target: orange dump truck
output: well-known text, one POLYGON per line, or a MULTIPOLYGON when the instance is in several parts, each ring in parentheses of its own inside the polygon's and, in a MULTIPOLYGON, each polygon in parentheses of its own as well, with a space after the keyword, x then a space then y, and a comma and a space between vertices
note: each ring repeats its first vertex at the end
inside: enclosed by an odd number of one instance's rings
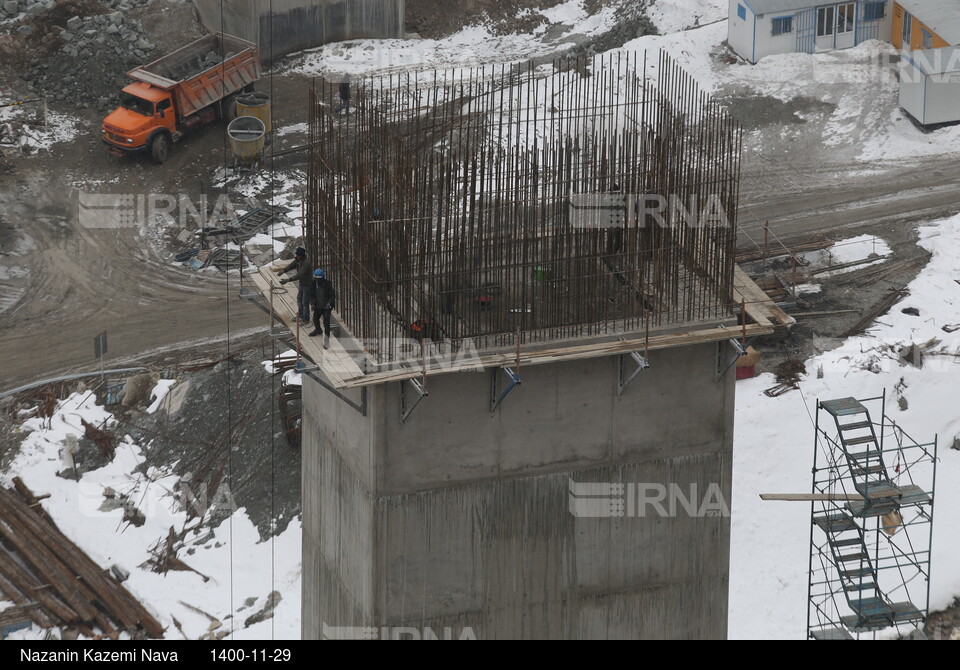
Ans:
POLYGON ((165 163, 173 144, 189 131, 219 118, 233 119, 236 115, 236 96, 242 92, 250 92, 262 73, 258 45, 239 38, 220 33, 206 36, 154 62, 130 71, 126 75, 134 81, 122 89, 120 106, 106 117, 102 126, 102 138, 109 153, 119 156, 148 150, 156 163, 165 163))

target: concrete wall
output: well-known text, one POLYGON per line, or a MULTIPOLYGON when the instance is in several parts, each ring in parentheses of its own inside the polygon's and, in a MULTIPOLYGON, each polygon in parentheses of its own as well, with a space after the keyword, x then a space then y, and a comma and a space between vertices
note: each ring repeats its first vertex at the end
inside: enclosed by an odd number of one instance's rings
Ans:
POLYGON ((404 36, 405 0, 223 0, 222 8, 219 0, 194 0, 202 23, 211 32, 224 32, 255 42, 260 46, 262 59, 266 62, 292 52, 346 39, 369 38, 395 38, 404 36))
POLYGON ((305 380, 303 459, 304 520, 303 635, 308 639, 321 637, 326 626, 382 626, 463 630, 466 626, 477 638, 722 638, 726 635, 730 519, 723 516, 696 516, 682 509, 663 517, 651 507, 645 517, 580 518, 570 513, 569 482, 678 484, 685 492, 695 483, 701 495, 714 483, 728 505, 731 481, 734 375, 716 384, 718 345, 710 344, 654 353, 652 368, 642 373, 621 398, 616 395, 616 358, 523 367, 522 381, 496 413, 489 413, 490 372, 438 375, 427 380, 429 394, 405 423, 401 423, 398 384, 370 389, 366 418, 312 380, 305 380))

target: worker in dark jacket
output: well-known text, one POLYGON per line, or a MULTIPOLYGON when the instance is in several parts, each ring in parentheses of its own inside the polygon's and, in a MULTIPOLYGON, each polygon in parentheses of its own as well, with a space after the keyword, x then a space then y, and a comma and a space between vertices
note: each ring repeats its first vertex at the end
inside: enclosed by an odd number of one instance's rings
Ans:
POLYGON ((350 75, 346 74, 343 78, 339 88, 339 94, 341 102, 340 113, 345 116, 349 115, 350 111, 350 75))
POLYGON ((297 296, 298 312, 300 322, 306 324, 310 319, 310 304, 312 300, 313 276, 313 268, 307 256, 306 250, 302 247, 297 247, 294 261, 285 267, 273 269, 274 273, 283 274, 294 271, 296 275, 280 280, 281 285, 294 280, 298 281, 298 292, 297 296))
POLYGON ((336 306, 336 292, 331 282, 326 279, 324 270, 318 269, 314 271, 313 292, 314 313, 313 320, 315 329, 309 335, 316 336, 322 332, 320 323, 321 315, 323 320, 324 348, 329 348, 329 338, 331 329, 330 320, 332 311, 336 306))

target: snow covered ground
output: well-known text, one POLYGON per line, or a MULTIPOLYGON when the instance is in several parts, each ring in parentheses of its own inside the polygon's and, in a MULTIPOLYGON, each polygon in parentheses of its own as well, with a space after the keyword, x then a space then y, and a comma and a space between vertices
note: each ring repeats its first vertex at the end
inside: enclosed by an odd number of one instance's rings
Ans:
POLYGON ((770 374, 738 382, 734 455, 730 612, 729 634, 732 639, 805 637, 810 520, 808 503, 761 502, 759 493, 801 493, 810 491, 816 401, 851 396, 861 398, 879 396, 887 389, 887 414, 916 439, 924 443, 938 436, 940 446, 934 531, 931 604, 934 609, 946 607, 960 592, 960 534, 952 511, 960 507, 960 451, 949 449, 960 434, 960 416, 955 399, 960 389, 960 337, 942 329, 960 323, 960 216, 922 226, 920 244, 934 254, 929 264, 908 287, 910 294, 863 336, 850 338, 840 347, 809 360, 800 389, 772 399, 761 392, 776 383, 770 374), (906 343, 924 344, 935 338, 940 340, 924 358, 923 367, 901 366, 896 352, 906 343), (902 411, 895 399, 894 386, 902 382, 908 409, 902 411), (919 308, 920 317, 902 313, 905 307, 919 308))
POLYGON ((440 39, 398 40, 357 40, 331 44, 305 52, 295 62, 291 70, 304 74, 338 78, 343 75, 385 75, 418 70, 449 69, 478 67, 492 63, 508 63, 556 53, 563 48, 576 45, 583 38, 608 31, 615 23, 615 6, 607 6, 592 16, 585 10, 581 0, 567 0, 562 4, 540 11, 549 20, 530 33, 498 35, 485 25, 469 26, 450 36, 440 39))
MULTIPOLYGON (((106 567, 116 564, 131 573, 124 586, 148 608, 167 629, 167 638, 181 637, 175 619, 188 639, 230 631, 234 639, 296 639, 300 634, 300 522, 294 519, 285 531, 271 541, 261 542, 259 533, 242 509, 234 509, 228 486, 219 490, 209 502, 215 513, 230 514, 214 531, 189 534, 179 557, 197 572, 173 571, 158 575, 145 566, 152 546, 166 536, 171 527, 178 533, 187 521, 182 492, 188 484, 170 472, 152 468, 145 473, 136 471, 150 447, 149 441, 138 445, 129 436, 121 437, 114 460, 106 466, 83 474, 79 482, 56 476, 65 467, 64 454, 69 435, 83 436, 82 419, 95 425, 116 423, 110 414, 95 402, 92 392, 78 393, 60 402, 52 419, 29 419, 22 428, 28 431, 20 452, 2 479, 19 474, 33 491, 52 495, 42 504, 62 529, 97 563, 106 567), (143 514, 146 521, 140 528, 123 522, 124 509, 105 504, 104 490, 108 488, 129 498, 143 514), (246 619, 263 608, 273 590, 282 596, 271 617, 246 627, 246 619), (212 617, 223 624, 211 631, 212 617)), ((34 628, 11 635, 24 639, 42 638, 43 632, 34 628)), ((172 385, 168 382, 157 389, 157 404, 172 385)))
MULTIPOLYGON (((0 127, 10 123, 14 136, 18 137, 24 152, 29 153, 48 149, 56 143, 68 142, 76 138, 80 130, 80 121, 69 115, 48 110, 47 127, 22 124, 29 119, 42 119, 42 106, 38 103, 27 104, 0 108, 0 127)), ((0 93, 0 105, 8 104, 15 101, 0 93)))

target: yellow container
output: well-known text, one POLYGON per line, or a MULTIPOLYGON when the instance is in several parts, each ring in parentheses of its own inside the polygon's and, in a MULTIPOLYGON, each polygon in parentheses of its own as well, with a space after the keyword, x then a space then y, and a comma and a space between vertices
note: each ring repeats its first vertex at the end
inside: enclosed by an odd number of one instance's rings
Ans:
POLYGON ((260 158, 265 142, 265 125, 259 118, 247 116, 240 116, 230 123, 227 130, 232 151, 239 165, 246 167, 254 165, 260 158))
POLYGON ((260 119, 264 124, 266 134, 272 133, 272 121, 271 100, 269 95, 259 92, 252 92, 240 95, 237 99, 237 116, 248 116, 260 119))

